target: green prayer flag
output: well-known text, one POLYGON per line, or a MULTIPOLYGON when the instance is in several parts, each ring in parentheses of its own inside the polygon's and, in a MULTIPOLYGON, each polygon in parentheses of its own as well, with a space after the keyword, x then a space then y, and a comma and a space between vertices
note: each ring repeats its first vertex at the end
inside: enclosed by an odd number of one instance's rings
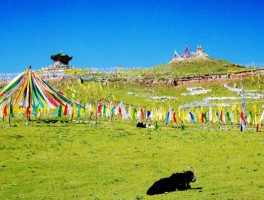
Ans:
POLYGON ((62 105, 60 105, 58 109, 58 117, 61 117, 62 109, 62 105))
POLYGON ((227 112, 227 118, 232 124, 232 120, 229 112, 227 112))
POLYGON ((137 109, 135 108, 134 107, 133 116, 133 120, 137 119, 136 118, 137 109))
POLYGON ((154 129, 156 132, 158 130, 158 126, 157 121, 156 121, 154 129))
POLYGON ((107 107, 108 106, 104 105, 103 110, 103 116, 106 117, 106 113, 107 107))
POLYGON ((204 118, 206 122, 208 122, 208 118, 206 112, 204 114, 204 118))
POLYGON ((252 122, 254 122, 254 117, 251 111, 249 113, 251 121, 252 122))
POLYGON ((13 108, 13 106, 11 102, 10 105, 10 116, 13 117, 14 117, 13 108))

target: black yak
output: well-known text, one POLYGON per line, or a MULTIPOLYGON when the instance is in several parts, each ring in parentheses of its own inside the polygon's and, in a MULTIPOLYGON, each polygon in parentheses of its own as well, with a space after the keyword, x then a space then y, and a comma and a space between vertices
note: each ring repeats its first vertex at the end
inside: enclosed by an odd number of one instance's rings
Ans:
POLYGON ((137 127, 140 128, 154 128, 153 125, 140 122, 138 122, 137 127))
POLYGON ((148 190, 147 193, 149 195, 161 194, 178 190, 184 190, 191 189, 190 182, 195 182, 196 180, 192 171, 185 171, 187 172, 180 173, 176 173, 172 174, 170 177, 163 178, 154 183, 148 190))

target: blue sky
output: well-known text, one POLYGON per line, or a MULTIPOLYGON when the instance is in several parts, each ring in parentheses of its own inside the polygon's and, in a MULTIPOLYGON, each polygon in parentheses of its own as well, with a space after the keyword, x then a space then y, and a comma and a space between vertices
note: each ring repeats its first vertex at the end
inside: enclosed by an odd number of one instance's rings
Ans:
POLYGON ((169 62, 172 57, 174 50, 181 54, 186 43, 191 49, 196 50, 196 45, 201 44, 207 53, 214 58, 228 60, 235 63, 244 64, 253 62, 264 63, 264 3, 260 0, 243 0, 239 1, 231 0, 222 1, 218 0, 190 0, 186 1, 172 0, 155 1, 145 0, 120 1, 116 0, 111 1, 67 0, 62 1, 56 0, 36 1, 20 0, 0 0, 0 72, 17 72, 24 71, 30 64, 35 70, 53 63, 49 55, 61 52, 71 55, 74 59, 69 63, 78 68, 97 67, 112 67, 116 66, 129 67, 148 67, 169 62))

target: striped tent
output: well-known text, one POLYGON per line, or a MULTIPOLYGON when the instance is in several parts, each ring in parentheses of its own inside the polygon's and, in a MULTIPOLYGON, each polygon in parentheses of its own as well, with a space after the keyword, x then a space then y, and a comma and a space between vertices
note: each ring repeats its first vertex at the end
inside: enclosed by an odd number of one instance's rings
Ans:
POLYGON ((29 69, 20 74, 12 80, 9 84, 4 87, 0 93, 0 107, 7 106, 13 106, 11 107, 17 106, 20 108, 24 108, 28 109, 33 108, 36 106, 43 108, 47 107, 54 108, 60 106, 64 107, 68 105, 73 105, 73 101, 64 96, 63 93, 53 87, 44 80, 40 78, 37 74, 32 71, 31 67, 27 68, 29 69))

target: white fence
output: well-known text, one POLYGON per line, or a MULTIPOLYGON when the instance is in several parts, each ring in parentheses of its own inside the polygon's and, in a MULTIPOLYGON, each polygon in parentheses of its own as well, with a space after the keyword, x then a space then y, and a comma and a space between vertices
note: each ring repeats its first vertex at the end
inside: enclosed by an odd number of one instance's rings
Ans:
POLYGON ((0 73, 0 82, 2 82, 9 81, 13 79, 18 75, 21 73, 0 73))

